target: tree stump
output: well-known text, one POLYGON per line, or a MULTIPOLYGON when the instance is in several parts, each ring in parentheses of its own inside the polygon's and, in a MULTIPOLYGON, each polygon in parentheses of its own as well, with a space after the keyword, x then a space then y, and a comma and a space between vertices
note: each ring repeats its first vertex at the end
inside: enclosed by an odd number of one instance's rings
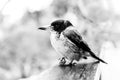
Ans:
POLYGON ((63 66, 57 65, 49 69, 42 72, 41 74, 33 76, 27 79, 23 79, 26 80, 95 80, 95 77, 97 69, 99 62, 98 61, 96 62, 86 63, 82 64, 84 63, 80 64, 75 64, 77 65, 70 67, 72 66, 63 66))

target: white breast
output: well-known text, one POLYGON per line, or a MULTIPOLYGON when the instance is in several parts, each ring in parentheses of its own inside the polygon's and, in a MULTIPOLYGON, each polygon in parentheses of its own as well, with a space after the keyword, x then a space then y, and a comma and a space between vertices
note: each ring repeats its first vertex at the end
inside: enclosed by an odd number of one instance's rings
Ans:
MULTIPOLYGON (((81 54, 80 50, 73 42, 63 35, 63 33, 59 34, 61 35, 59 36, 60 35, 55 32, 51 32, 51 36, 50 37, 51 43, 54 48, 57 52, 58 53, 59 53, 63 56, 70 60, 75 60, 79 61, 80 57, 81 59, 81 54)), ((65 30, 75 30, 77 33, 76 29, 72 28, 74 27, 70 27, 65 30)))
POLYGON ((53 34, 52 32, 50 37, 51 43, 52 45, 56 51, 64 56, 65 56, 65 54, 68 49, 68 47, 64 46, 66 40, 64 40, 66 39, 62 37, 65 37, 61 34, 59 38, 59 35, 57 33, 53 32, 53 34))
POLYGON ((75 51, 78 52, 78 48, 66 38, 65 38, 63 34, 61 34, 59 38, 58 34, 54 33, 51 33, 50 39, 51 41, 51 43, 54 48, 57 52, 58 53, 63 56, 70 60, 76 59, 78 62, 79 58, 79 54, 74 53, 75 51))

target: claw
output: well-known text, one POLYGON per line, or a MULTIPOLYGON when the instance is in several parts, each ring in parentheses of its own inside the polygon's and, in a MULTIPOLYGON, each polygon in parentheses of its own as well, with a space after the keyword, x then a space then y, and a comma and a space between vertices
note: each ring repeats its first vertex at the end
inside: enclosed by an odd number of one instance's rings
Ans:
POLYGON ((82 58, 87 59, 87 57, 85 56, 82 58))
POLYGON ((78 63, 70 63, 66 65, 69 66, 71 67, 76 65, 78 63))
POLYGON ((77 63, 74 62, 73 64, 73 60, 68 64, 65 65, 68 66, 72 67, 76 65, 77 63))
POLYGON ((62 57, 62 58, 59 63, 61 65, 65 65, 66 62, 65 57, 62 57))

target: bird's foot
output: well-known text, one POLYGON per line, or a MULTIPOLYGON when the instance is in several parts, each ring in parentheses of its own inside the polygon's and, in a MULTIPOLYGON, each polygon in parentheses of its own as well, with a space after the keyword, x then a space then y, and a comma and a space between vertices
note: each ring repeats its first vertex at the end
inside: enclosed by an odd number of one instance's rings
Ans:
POLYGON ((62 57, 62 58, 59 63, 61 66, 64 65, 65 65, 66 61, 65 57, 62 57))
POLYGON ((71 63, 65 65, 68 66, 72 67, 76 65, 78 63, 73 62, 75 63, 69 62, 71 63))

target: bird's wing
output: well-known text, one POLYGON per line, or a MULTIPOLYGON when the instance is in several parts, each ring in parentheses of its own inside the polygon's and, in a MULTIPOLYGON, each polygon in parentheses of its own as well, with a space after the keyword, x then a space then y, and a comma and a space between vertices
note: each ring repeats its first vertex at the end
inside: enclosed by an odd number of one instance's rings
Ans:
POLYGON ((79 32, 78 31, 73 29, 74 30, 67 29, 69 30, 65 30, 63 33, 65 37, 66 37, 73 43, 78 47, 81 49, 82 49, 89 52, 90 50, 90 49, 86 42, 84 41, 83 40, 79 32))
POLYGON ((91 50, 86 42, 84 41, 83 40, 80 34, 77 30, 69 30, 69 29, 63 32, 63 33, 65 37, 66 37, 80 49, 83 49, 81 50, 89 52, 92 57, 102 62, 107 64, 107 63, 95 55, 91 50))

